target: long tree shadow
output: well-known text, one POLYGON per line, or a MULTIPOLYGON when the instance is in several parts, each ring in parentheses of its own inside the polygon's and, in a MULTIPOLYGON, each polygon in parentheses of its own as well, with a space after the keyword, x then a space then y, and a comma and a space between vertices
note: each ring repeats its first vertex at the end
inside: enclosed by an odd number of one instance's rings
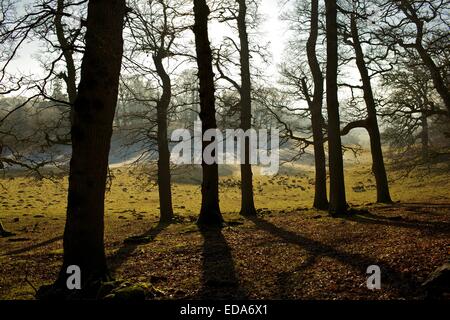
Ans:
POLYGON ((238 278, 235 270, 234 263, 230 248, 227 243, 220 228, 199 228, 204 240, 203 247, 203 254, 202 287, 198 295, 199 299, 245 299, 246 295, 245 290, 240 287, 238 278))
POLYGON ((450 209, 450 203, 436 203, 416 202, 401 202, 392 204, 390 207, 382 208, 384 209, 399 208, 403 209, 417 213, 429 216, 442 216, 442 212, 435 212, 439 209, 445 209, 446 211, 450 209))
POLYGON ((437 208, 446 208, 450 209, 450 203, 438 203, 418 202, 398 202, 400 203, 395 203, 391 206, 398 207, 422 208, 426 207, 437 208))
MULTIPOLYGON (((400 293, 403 297, 416 296, 420 288, 420 284, 414 278, 414 274, 399 272, 375 259, 356 253, 351 253, 339 250, 330 245, 325 244, 318 241, 307 238, 297 233, 285 230, 265 220, 258 217, 249 217, 256 227, 282 239, 284 241, 301 247, 314 257, 326 256, 351 266, 365 275, 369 265, 379 265, 382 271, 383 283, 386 283, 400 293)), ((314 258, 306 265, 312 265, 314 258)))
POLYGON ((4 254, 5 255, 12 255, 21 254, 38 248, 43 247, 55 242, 63 239, 63 236, 59 236, 44 241, 39 243, 35 244, 22 248, 10 251, 4 254))
POLYGON ((129 238, 125 240, 121 248, 113 255, 108 258, 108 262, 109 268, 112 274, 124 264, 130 256, 134 253, 138 246, 151 242, 155 238, 165 229, 171 224, 167 222, 160 222, 154 227, 153 227, 141 235, 129 238))
POLYGON ((434 233, 450 233, 450 223, 445 222, 441 221, 436 222, 434 221, 422 221, 411 219, 406 219, 400 216, 396 217, 391 217, 380 215, 374 214, 369 212, 360 213, 355 215, 344 216, 345 219, 356 222, 365 224, 369 224, 389 226, 393 226, 403 228, 415 229, 423 231, 428 231, 434 233))
POLYGON ((310 254, 305 261, 300 264, 299 266, 292 270, 282 272, 277 275, 278 292, 278 296, 282 299, 289 299, 289 293, 286 289, 289 285, 289 279, 292 275, 294 273, 300 274, 302 273, 311 267, 315 264, 317 259, 317 255, 312 255, 310 254))

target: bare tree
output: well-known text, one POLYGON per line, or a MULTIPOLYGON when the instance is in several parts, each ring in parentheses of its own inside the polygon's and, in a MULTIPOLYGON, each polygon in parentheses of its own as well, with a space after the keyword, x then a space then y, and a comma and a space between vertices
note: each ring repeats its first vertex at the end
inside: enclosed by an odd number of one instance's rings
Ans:
POLYGON ((311 121, 313 133, 315 165, 315 193, 313 206, 318 209, 324 210, 328 209, 328 204, 326 184, 326 166, 324 146, 324 137, 323 132, 324 122, 322 114, 322 110, 324 90, 324 80, 320 65, 317 58, 316 47, 318 37, 319 25, 319 0, 311 0, 311 7, 310 33, 307 43, 307 53, 308 61, 314 83, 314 91, 312 97, 309 97, 305 78, 302 79, 302 86, 303 90, 306 95, 308 104, 311 114, 311 121))
MULTIPOLYGON (((259 1, 249 0, 233 0, 221 2, 215 10, 218 14, 217 19, 228 26, 233 31, 233 35, 226 36, 218 48, 214 50, 215 65, 219 74, 216 79, 218 84, 218 110, 224 125, 232 126, 239 121, 238 127, 244 131, 251 129, 253 120, 252 103, 255 99, 252 95, 254 82, 260 72, 258 68, 251 64, 251 59, 258 58, 265 62, 266 56, 265 47, 256 39, 249 39, 249 30, 256 30, 259 25, 259 1), (240 80, 236 80, 233 76, 233 70, 240 70, 240 80), (221 80, 225 80, 231 87, 220 88, 221 80)), ((249 216, 256 215, 256 211, 254 202, 253 175, 249 151, 250 146, 249 141, 245 138, 243 147, 244 163, 241 164, 241 207, 240 214, 249 216)))
MULTIPOLYGON (((236 0, 239 6, 237 21, 240 44, 240 59, 241 81, 241 86, 239 91, 240 95, 240 114, 241 128, 245 131, 251 129, 252 111, 251 83, 250 68, 250 54, 246 20, 247 12, 247 7, 246 0, 236 0)), ((247 216, 256 215, 256 211, 254 203, 253 184, 253 176, 250 161, 250 146, 249 142, 246 138, 244 142, 245 154, 245 163, 241 165, 241 209, 240 214, 247 216)))
MULTIPOLYGON (((0 122, 2 122, 13 113, 32 104, 40 106, 48 112, 61 115, 59 119, 44 122, 35 136, 44 137, 35 141, 43 148, 46 148, 50 155, 52 145, 59 144, 70 145, 70 125, 72 108, 76 95, 77 75, 79 67, 79 60, 76 56, 84 51, 83 44, 85 20, 85 4, 87 0, 49 0, 36 2, 29 6, 17 2, 17 6, 24 6, 17 15, 4 15, 4 26, 0 35, 0 45, 5 49, 0 71, 2 86, 9 94, 21 90, 27 91, 30 96, 25 100, 20 100, 0 122), (23 75, 16 77, 8 73, 8 69, 14 59, 24 50, 23 45, 28 41, 33 41, 41 44, 47 49, 39 54, 39 59, 45 72, 43 78, 36 75, 23 75), (61 94, 55 95, 54 90, 62 79, 64 82, 66 95, 62 94, 62 86, 59 86, 61 94)), ((64 163, 65 158, 58 162, 64 163)))
POLYGON ((448 1, 436 0, 419 0, 415 1, 401 0, 384 0, 380 2, 379 8, 383 14, 382 17, 383 27, 378 36, 385 42, 397 45, 411 55, 411 51, 415 51, 418 55, 428 70, 433 81, 436 90, 442 99, 449 115, 450 115, 450 98, 448 78, 443 72, 448 62, 439 63, 440 57, 445 56, 448 51, 449 25, 448 13, 450 8, 448 1))
MULTIPOLYGON (((40 169, 49 164, 55 164, 52 160, 36 160, 25 157, 21 151, 13 145, 33 144, 37 147, 44 147, 41 137, 45 135, 45 143, 55 143, 63 141, 68 142, 67 138, 52 139, 46 125, 32 133, 14 132, 8 125, 8 119, 11 115, 28 107, 30 103, 41 97, 48 100, 53 100, 59 104, 72 105, 76 96, 76 69, 73 56, 74 44, 80 37, 82 26, 69 30, 65 30, 62 18, 71 15, 64 12, 64 8, 81 5, 85 1, 81 1, 76 4, 71 3, 67 4, 64 0, 50 0, 35 4, 34 10, 17 17, 16 15, 18 3, 10 1, 1 1, 0 6, 1 10, 0 31, 0 46, 2 46, 0 77, 0 90, 2 94, 12 94, 28 86, 29 91, 36 90, 37 94, 27 99, 18 99, 19 103, 0 115, 0 169, 5 171, 9 167, 19 167, 43 177, 40 169), (50 70, 46 77, 37 83, 22 76, 18 78, 8 74, 8 67, 26 41, 36 38, 41 39, 50 44, 52 35, 56 33, 59 46, 56 50, 60 50, 60 54, 50 65, 50 70), (51 76, 56 73, 56 65, 63 55, 67 69, 67 76, 63 71, 59 74, 65 81, 70 102, 46 94, 44 89, 51 76), (52 8, 53 4, 57 8, 52 8)), ((0 224, 0 235, 9 236, 14 234, 6 231, 0 224)), ((58 128, 52 128, 51 132, 57 132, 58 128)), ((58 127, 65 121, 58 121, 58 127)), ((42 101, 38 101, 38 105, 42 105, 42 101)))
POLYGON ((327 47, 326 95, 327 99, 328 123, 328 139, 329 161, 330 185, 330 200, 329 213, 334 216, 347 213, 347 206, 345 190, 341 137, 340 122, 337 78, 338 66, 338 36, 337 9, 336 0, 330 0, 326 2, 326 25, 327 47))
POLYGON ((86 38, 86 48, 81 67, 81 78, 74 107, 74 118, 71 135, 73 152, 70 167, 67 214, 67 218, 64 233, 64 253, 63 264, 58 279, 55 283, 54 288, 66 291, 67 267, 71 265, 78 265, 82 272, 83 288, 87 288, 98 280, 104 280, 109 278, 104 249, 104 198, 108 165, 108 159, 114 114, 116 106, 123 47, 123 41, 122 34, 126 9, 125 0, 99 0, 89 1, 86 38))
POLYGON ((173 218, 170 163, 170 156, 168 136, 168 116, 170 109, 173 96, 173 86, 170 72, 167 68, 165 61, 177 55, 177 50, 175 41, 187 27, 177 20, 178 16, 181 15, 181 8, 184 3, 165 0, 155 2, 151 1, 140 6, 138 2, 134 2, 133 11, 134 18, 130 19, 130 29, 133 42, 132 54, 151 53, 155 71, 149 69, 145 70, 136 62, 132 62, 137 72, 145 72, 156 73, 159 78, 161 93, 151 102, 156 104, 156 117, 157 135, 156 139, 158 147, 158 185, 160 205, 160 218, 162 222, 170 222, 173 218))
MULTIPOLYGON (((367 118, 359 121, 353 122, 346 126, 342 131, 344 135, 349 133, 351 129, 358 127, 364 128, 368 131, 370 139, 370 144, 372 160, 372 171, 375 177, 377 193, 377 202, 382 203, 391 203, 392 201, 390 196, 389 187, 382 151, 380 133, 377 117, 377 108, 372 87, 372 75, 370 75, 362 45, 362 42, 367 45, 371 45, 370 40, 361 39, 359 32, 358 19, 362 18, 369 19, 366 13, 364 12, 365 8, 360 2, 353 0, 353 10, 349 13, 350 19, 350 31, 344 30, 344 42, 352 47, 354 51, 356 63, 362 82, 362 89, 367 112, 367 118)), ((383 54, 384 59, 389 54, 383 54)))
MULTIPOLYGON (((73 55, 74 49, 73 40, 68 39, 65 32, 63 23, 61 18, 64 16, 64 12, 65 0, 57 0, 57 4, 54 21, 57 38, 62 52, 64 57, 67 71, 66 73, 61 73, 60 75, 66 84, 69 103, 74 104, 76 97, 77 90, 76 86, 77 80, 77 74, 76 67, 73 55)), ((76 40, 79 33, 80 33, 82 28, 75 30, 75 37, 72 38, 76 40)))
MULTIPOLYGON (((208 30, 208 18, 210 11, 208 6, 205 0, 194 0, 194 9, 195 23, 193 28, 195 39, 198 69, 198 73, 200 86, 199 90, 200 94, 200 118, 202 122, 202 134, 211 129, 216 129, 215 90, 213 69, 212 66, 212 53, 209 41, 208 30)), ((202 201, 200 215, 198 221, 198 225, 213 226, 222 225, 223 221, 219 205, 218 163, 208 164, 202 159, 203 182, 202 183, 202 201)), ((203 141, 202 152, 209 144, 209 142, 203 141)))
POLYGON ((320 59, 323 50, 317 48, 322 39, 322 25, 319 1, 313 0, 309 4, 302 1, 295 1, 293 9, 282 17, 288 21, 294 37, 289 43, 287 50, 288 56, 287 62, 283 63, 281 71, 282 84, 287 87, 287 93, 295 98, 294 102, 298 104, 298 107, 291 106, 288 111, 292 111, 292 116, 297 118, 301 127, 307 127, 302 130, 297 125, 297 131, 312 131, 312 139, 304 139, 301 151, 313 144, 314 152, 315 178, 315 190, 313 207, 322 210, 328 210, 327 184, 326 159, 324 146, 325 140, 324 131, 326 124, 323 116, 324 80, 320 59), (305 24, 309 24, 309 33, 306 41, 303 32, 305 24), (306 101, 307 107, 302 107, 298 101, 306 101), (302 123, 303 118, 307 118, 311 121, 307 124, 302 123), (306 51, 306 59, 302 54, 306 51))
POLYGON ((440 101, 439 94, 435 91, 433 82, 426 68, 422 65, 400 64, 391 72, 383 76, 383 86, 389 88, 386 102, 381 111, 381 115, 386 126, 384 137, 391 147, 389 155, 396 168, 400 169, 408 173, 417 167, 425 165, 429 168, 434 162, 445 161, 448 147, 448 119, 446 111, 439 107, 440 101), (430 127, 436 125, 439 129, 432 138, 430 127), (433 141, 439 137, 443 136, 442 142, 433 147, 433 141), (436 113, 440 109, 443 113, 436 113))

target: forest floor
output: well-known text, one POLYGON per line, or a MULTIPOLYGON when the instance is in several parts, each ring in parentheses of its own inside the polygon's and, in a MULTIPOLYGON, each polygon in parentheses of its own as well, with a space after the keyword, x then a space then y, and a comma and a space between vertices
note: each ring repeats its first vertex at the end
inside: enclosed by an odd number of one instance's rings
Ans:
MULTIPOLYGON (((343 218, 331 218, 326 213, 310 209, 314 185, 312 169, 300 167, 275 177, 255 177, 255 199, 259 213, 258 217, 247 219, 238 216, 240 199, 239 176, 233 175, 221 177, 221 205, 227 225, 221 230, 200 231, 195 223, 200 201, 200 186, 176 178, 173 189, 176 223, 158 226, 157 189, 149 186, 143 176, 125 168, 114 169, 114 179, 106 200, 106 250, 110 267, 115 277, 132 282, 150 283, 158 293, 158 299, 244 298, 257 299, 421 299, 425 295, 420 285, 435 268, 448 261, 450 250, 450 180, 447 172, 419 173, 401 178, 390 173, 392 197, 396 202, 391 205, 373 204, 375 198, 374 181, 367 163, 356 162, 346 165, 347 192, 350 205, 360 210, 358 214, 343 218), (373 291, 366 289, 367 269, 371 265, 378 265, 381 269, 382 289, 373 291), (145 234, 146 243, 124 242, 128 237, 145 234)), ((34 299, 34 289, 55 279, 62 260, 62 238, 67 178, 62 178, 52 181, 16 176, 0 180, 5 190, 0 195, 0 218, 6 229, 17 234, 10 238, 0 238, 0 299, 34 299)))

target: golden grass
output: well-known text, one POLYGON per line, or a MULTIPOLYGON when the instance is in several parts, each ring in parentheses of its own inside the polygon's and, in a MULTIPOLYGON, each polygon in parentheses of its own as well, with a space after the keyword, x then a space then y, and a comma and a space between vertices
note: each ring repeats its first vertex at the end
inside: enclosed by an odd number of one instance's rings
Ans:
MULTIPOLYGON (((6 225, 12 217, 26 216, 37 218, 41 215, 64 219, 66 205, 67 177, 56 181, 40 180, 24 177, 1 179, 0 183, 5 187, 0 196, 0 218, 5 219, 6 225)), ((312 206, 314 191, 314 172, 312 167, 304 166, 290 166, 282 170, 283 174, 273 177, 254 175, 255 201, 257 208, 274 211, 291 210, 312 206)), ((159 213, 159 208, 157 187, 146 183, 142 174, 136 175, 126 168, 114 169, 114 179, 110 190, 106 195, 106 216, 125 217, 132 215, 156 219, 159 213)), ((406 178, 399 178, 398 174, 389 172, 391 194, 394 201, 421 202, 445 201, 449 199, 450 181, 447 174, 427 174, 423 172, 417 172, 406 178)), ((346 162, 346 190, 349 203, 357 206, 375 202, 376 198, 375 181, 365 157, 359 162, 346 162)), ((199 211, 201 196, 199 183, 180 183, 175 175, 173 187, 173 201, 175 214, 182 216, 196 216, 199 211)), ((240 203, 239 174, 228 175, 220 178, 220 199, 221 209, 224 214, 235 214, 239 212, 240 203)))

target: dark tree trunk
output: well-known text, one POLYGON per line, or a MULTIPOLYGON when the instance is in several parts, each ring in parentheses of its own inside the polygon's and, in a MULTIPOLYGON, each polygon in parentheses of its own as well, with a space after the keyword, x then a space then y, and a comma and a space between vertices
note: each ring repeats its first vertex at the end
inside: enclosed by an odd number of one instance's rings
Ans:
MULTIPOLYGON (((209 129, 213 129, 217 128, 216 121, 214 76, 212 65, 212 54, 208 34, 208 18, 210 11, 205 0, 194 0, 194 10, 195 22, 193 30, 195 37, 198 71, 200 86, 199 90, 200 96, 200 118, 202 122, 202 134, 209 129)), ((213 226, 220 226, 224 222, 220 211, 219 202, 218 163, 206 164, 203 159, 202 164, 203 181, 202 184, 202 198, 201 209, 198 221, 198 225, 213 226)), ((209 145, 209 142, 203 142, 202 151, 209 145)))
POLYGON ((65 4, 65 0, 57 0, 57 6, 55 20, 54 19, 57 38, 63 54, 65 60, 67 73, 63 75, 63 79, 66 85, 69 102, 71 105, 70 121, 73 122, 74 113, 73 108, 75 101, 77 93, 76 80, 76 70, 75 63, 73 57, 73 48, 71 43, 67 39, 64 33, 64 27, 63 29, 62 19, 64 12, 65 4))
MULTIPOLYGON (((424 31, 424 21, 417 15, 416 8, 415 10, 410 1, 402 0, 397 3, 397 4, 404 13, 416 26, 416 37, 414 46, 417 51, 423 62, 430 72, 432 80, 436 90, 441 97, 447 109, 449 115, 450 117, 450 94, 448 86, 445 82, 442 76, 438 67, 435 63, 432 58, 423 45, 424 31)), ((402 42, 401 45, 405 46, 402 42)))
POLYGON ((421 125, 422 129, 421 134, 422 156, 422 160, 424 163, 429 165, 429 133, 427 116, 426 112, 422 112, 421 117, 421 125))
MULTIPOLYGON (((0 169, 4 169, 4 166, 2 160, 1 162, 2 158, 3 148, 3 144, 0 140, 0 169)), ((3 231, 4 231, 4 229, 1 223, 1 220, 0 223, 0 232, 3 231)))
MULTIPOLYGON (((239 7, 239 12, 237 20, 240 43, 240 60, 241 76, 240 103, 241 111, 240 115, 241 119, 241 128, 245 131, 251 129, 252 108, 251 93, 250 58, 249 46, 246 19, 247 11, 246 0, 237 0, 239 7)), ((245 163, 241 165, 241 209, 240 214, 246 216, 256 215, 256 211, 254 203, 253 182, 252 168, 250 162, 250 145, 246 138, 245 140, 245 163)))
POLYGON ((356 16, 352 13, 351 18, 351 30, 353 47, 355 51, 356 61, 363 85, 364 98, 367 110, 367 129, 369 133, 372 159, 372 170, 376 180, 377 196, 377 203, 391 203, 392 201, 390 196, 388 180, 385 168, 381 144, 381 140, 376 111, 376 106, 373 94, 370 77, 364 59, 364 55, 359 38, 356 16))
POLYGON ((158 185, 160 209, 160 222, 170 222, 173 218, 172 196, 171 187, 170 156, 168 137, 168 121, 167 117, 172 95, 171 88, 171 81, 170 77, 165 70, 162 60, 162 53, 159 53, 153 57, 157 72, 162 82, 163 92, 157 104, 157 120, 158 130, 157 137, 159 158, 158 159, 158 185))
POLYGON ((429 70, 436 90, 441 97, 447 109, 449 115, 450 117, 450 93, 448 87, 444 82, 443 78, 438 68, 433 60, 428 53, 423 47, 421 43, 417 43, 416 47, 422 60, 429 70))
MULTIPOLYGON (((0 220, 0 237, 5 237, 11 235, 11 233, 5 230, 0 220)), ((0 159, 3 151, 3 146, 1 142, 0 143, 0 159)), ((0 160, 0 169, 3 169, 3 164, 0 160)))
POLYGON ((86 37, 86 47, 81 67, 81 78, 74 106, 74 119, 71 132, 73 150, 70 165, 67 216, 64 234, 64 259, 59 279, 60 285, 65 286, 66 278, 66 268, 71 265, 76 265, 80 267, 82 275, 82 282, 84 286, 97 280, 107 279, 109 275, 106 263, 104 247, 104 198, 113 121, 117 100, 119 80, 123 49, 123 42, 122 33, 126 8, 124 0, 98 0, 89 2, 86 37))
POLYGON ((327 47, 327 73, 326 82, 327 100, 328 122, 329 167, 330 177, 330 199, 329 212, 333 216, 347 213, 347 208, 345 188, 343 164, 343 158, 340 131, 340 123, 337 80, 338 62, 338 47, 337 24, 337 9, 336 0, 326 0, 326 25, 327 47))
POLYGON ((318 0, 311 0, 311 13, 310 34, 307 43, 307 53, 309 65, 313 77, 314 85, 314 91, 312 101, 309 101, 309 106, 311 113, 311 121, 313 133, 315 165, 315 185, 314 208, 321 210, 327 210, 329 205, 327 196, 326 179, 326 161, 324 147, 324 141, 323 128, 324 122, 322 114, 323 98, 324 87, 323 82, 324 81, 322 72, 316 54, 316 46, 318 35, 318 21, 319 17, 318 0))

